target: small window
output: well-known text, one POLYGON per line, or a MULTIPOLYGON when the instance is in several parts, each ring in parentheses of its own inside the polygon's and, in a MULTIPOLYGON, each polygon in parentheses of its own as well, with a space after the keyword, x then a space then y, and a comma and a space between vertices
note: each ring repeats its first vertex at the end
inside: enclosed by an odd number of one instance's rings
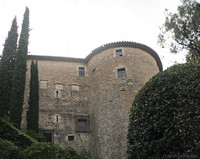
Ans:
POLYGON ((83 132, 87 131, 87 120, 85 119, 78 119, 77 121, 77 125, 78 131, 85 131, 83 132))
POLYGON ((28 116, 29 110, 26 110, 25 115, 28 116))
POLYGON ((85 76, 85 68, 83 67, 79 67, 79 76, 85 76))
POLYGON ((120 50, 116 50, 116 57, 122 56, 122 49, 118 49, 120 50))
POLYGON ((84 132, 82 133, 86 132, 89 132, 89 116, 77 116, 76 119, 76 132, 84 132))
POLYGON ((59 116, 60 115, 56 114, 56 123, 60 122, 59 121, 59 116))
POLYGON ((59 98, 59 91, 56 91, 56 98, 59 98))
POLYGON ((52 133, 43 133, 44 138, 45 136, 46 142, 53 142, 52 137, 52 133))
POLYGON ((77 84, 71 84, 71 88, 70 93, 71 97, 78 97, 80 92, 79 93, 80 89, 80 86, 77 84))
POLYGON ((74 141, 74 135, 68 135, 68 141, 74 141))
POLYGON ((118 78, 122 79, 126 78, 126 73, 125 68, 121 68, 123 69, 119 69, 117 70, 118 74, 118 78))

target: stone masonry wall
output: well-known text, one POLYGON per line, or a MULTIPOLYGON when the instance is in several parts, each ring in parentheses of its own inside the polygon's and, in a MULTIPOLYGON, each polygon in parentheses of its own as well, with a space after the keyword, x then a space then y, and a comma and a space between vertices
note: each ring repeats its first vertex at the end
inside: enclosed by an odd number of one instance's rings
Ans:
POLYGON ((139 49, 125 47, 119 48, 111 48, 104 51, 100 53, 93 57, 88 63, 88 74, 90 78, 89 82, 91 94, 91 131, 92 135, 91 144, 93 154, 95 157, 95 159, 122 159, 126 158, 126 141, 127 129, 128 123, 129 109, 133 101, 135 96, 140 88, 153 76, 159 72, 156 62, 152 56, 145 52, 139 49), (126 79, 119 79, 117 75, 117 69, 121 68, 125 68, 126 72, 126 79), (116 57, 116 50, 120 50, 118 49, 122 49, 123 56, 116 57))
POLYGON ((127 138, 126 140, 129 112, 130 107, 137 93, 140 89, 148 80, 162 69, 162 65, 156 53, 146 46, 134 43, 122 42, 118 48, 118 43, 110 44, 101 47, 94 54, 90 55, 85 59, 79 59, 55 57, 29 57, 27 64, 27 72, 25 93, 24 100, 24 108, 22 116, 22 129, 26 130, 26 119, 28 108, 29 85, 30 75, 30 68, 31 60, 38 58, 38 65, 40 86, 39 95, 39 123, 40 133, 43 135, 51 134, 51 141, 56 145, 63 147, 72 147, 79 151, 84 148, 90 151, 95 159, 126 159, 126 148, 127 138), (78 122, 85 125, 84 121, 87 121, 87 131, 81 133, 77 128, 78 122), (124 68, 127 76, 123 79, 118 78, 118 69, 124 68), (85 76, 83 77, 79 76, 79 67, 85 67, 85 76), (116 50, 122 50, 122 56, 116 56, 116 50), (149 49, 151 53, 145 52, 149 49), (137 48, 131 47, 132 46, 137 46, 137 48), (140 49, 144 47, 146 49, 140 49))
MULTIPOLYGON (((41 134, 46 133, 52 133, 52 140, 54 144, 63 147, 73 147, 80 150, 85 146, 88 150, 88 145, 90 138, 90 133, 76 133, 76 116, 90 116, 89 107, 89 87, 87 81, 88 76, 87 73, 87 65, 84 63, 77 63, 58 61, 50 61, 38 60, 39 79, 40 83, 39 98, 39 126, 41 134), (79 77, 78 72, 78 67, 85 67, 86 73, 86 77, 79 77), (74 136, 74 141, 68 141, 68 135, 74 136), (56 91, 59 93, 56 96, 56 91)), ((25 100, 23 117, 23 121, 22 125, 24 130, 26 127, 26 120, 25 122, 26 114, 26 110, 28 110, 28 102, 30 73, 30 66, 31 60, 29 60, 27 64, 28 66, 26 83, 25 100)))

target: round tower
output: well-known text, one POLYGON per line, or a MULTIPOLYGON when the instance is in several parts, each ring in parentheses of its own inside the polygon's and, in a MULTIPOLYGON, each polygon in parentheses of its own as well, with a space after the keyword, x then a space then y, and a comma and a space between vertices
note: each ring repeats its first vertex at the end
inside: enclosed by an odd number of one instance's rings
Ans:
POLYGON ((91 114, 90 118, 91 130, 91 142, 90 144, 92 152, 95 158, 104 159, 122 159, 126 157, 127 132, 129 109, 138 91, 149 79, 160 71, 162 71, 162 64, 159 57, 156 52, 147 46, 141 44, 130 42, 117 42, 104 45, 96 49, 86 58, 88 65, 88 70, 89 82, 91 98, 90 97, 91 105, 91 114))

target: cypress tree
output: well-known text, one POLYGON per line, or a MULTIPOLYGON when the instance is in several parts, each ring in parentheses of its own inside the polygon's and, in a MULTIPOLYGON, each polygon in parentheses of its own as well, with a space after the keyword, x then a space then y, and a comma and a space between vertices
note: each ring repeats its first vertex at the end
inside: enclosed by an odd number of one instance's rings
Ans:
POLYGON ((27 130, 32 130, 38 133, 38 127, 39 113, 38 115, 39 107, 39 90, 38 73, 38 69, 37 60, 35 65, 33 61, 32 60, 31 67, 31 71, 30 69, 31 75, 30 81, 30 85, 29 102, 28 100, 29 106, 29 112, 27 118, 27 130))
POLYGON ((22 28, 20 36, 18 49, 16 59, 16 64, 14 72, 13 83, 11 99, 10 110, 10 118, 11 122, 15 123, 16 128, 20 128, 21 123, 23 106, 24 96, 25 83, 26 73, 26 69, 27 63, 26 65, 27 59, 28 46, 29 32, 29 10, 26 6, 25 14, 24 12, 24 17, 22 25, 22 28))
POLYGON ((18 38, 17 27, 18 29, 17 24, 16 17, 15 17, 12 22, 12 25, 10 31, 8 32, 8 36, 5 41, 4 48, 2 54, 2 56, 0 62, 0 117, 7 116, 10 109, 10 102, 12 86, 12 81, 15 64, 15 60, 17 48, 17 40, 18 38))

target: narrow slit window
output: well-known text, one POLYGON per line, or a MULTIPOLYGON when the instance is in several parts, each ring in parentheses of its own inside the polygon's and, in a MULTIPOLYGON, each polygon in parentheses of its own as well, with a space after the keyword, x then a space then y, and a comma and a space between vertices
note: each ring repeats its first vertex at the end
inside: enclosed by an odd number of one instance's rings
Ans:
POLYGON ((59 92, 57 90, 56 92, 56 98, 60 97, 59 96, 59 92))
POLYGON ((126 78, 126 72, 125 68, 121 68, 123 69, 119 69, 117 70, 118 74, 118 78, 120 79, 122 79, 126 78))
POLYGON ((56 115, 56 120, 57 124, 59 121, 59 117, 60 116, 56 115))

